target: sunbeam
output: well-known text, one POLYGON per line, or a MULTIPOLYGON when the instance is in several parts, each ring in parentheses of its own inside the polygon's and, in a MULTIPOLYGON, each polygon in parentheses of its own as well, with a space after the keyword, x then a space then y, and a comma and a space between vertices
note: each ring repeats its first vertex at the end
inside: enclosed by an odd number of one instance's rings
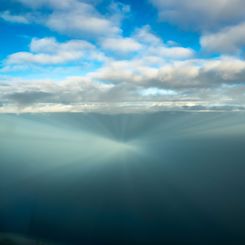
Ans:
MULTIPOLYGON (((77 113, 37 114, 0 114, 0 192, 1 196, 0 209, 0 227, 5 226, 7 231, 25 234, 29 233, 35 238, 49 238, 53 241, 65 241, 70 244, 68 240, 84 241, 84 236, 80 234, 80 228, 87 234, 96 234, 96 239, 104 239, 103 234, 111 238, 111 228, 118 237, 125 234, 130 241, 135 233, 140 242, 151 241, 156 242, 162 239, 162 232, 158 229, 165 230, 164 241, 171 238, 171 232, 180 234, 181 239, 198 239, 193 233, 201 234, 209 242, 213 235, 222 240, 224 233, 231 232, 228 238, 232 239, 236 236, 242 236, 241 226, 245 223, 241 211, 245 203, 242 193, 244 166, 244 114, 239 112, 222 113, 164 112, 159 113, 114 115, 77 113), (235 202, 237 209, 229 212, 230 208, 235 202), (208 231, 207 239, 203 230, 208 231), (53 227, 59 231, 58 235, 53 227)), ((88 239, 94 241, 92 235, 88 239)))

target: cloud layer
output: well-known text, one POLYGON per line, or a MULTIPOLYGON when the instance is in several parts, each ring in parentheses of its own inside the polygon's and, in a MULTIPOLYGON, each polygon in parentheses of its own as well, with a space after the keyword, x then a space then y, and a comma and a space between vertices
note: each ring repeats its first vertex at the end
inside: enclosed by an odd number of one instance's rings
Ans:
POLYGON ((245 89, 245 62, 243 58, 245 42, 245 28, 244 5, 242 1, 236 0, 232 2, 224 0, 202 1, 152 0, 148 2, 158 11, 158 18, 163 23, 169 23, 185 30, 198 33, 200 40, 200 49, 179 43, 178 40, 169 40, 154 31, 154 26, 146 25, 136 25, 126 34, 127 29, 124 25, 125 20, 129 21, 134 11, 131 6, 114 1, 102 5, 104 1, 54 0, 15 0, 25 11, 16 11, 16 9, 6 9, 0 13, 1 20, 12 25, 31 25, 37 28, 47 28, 48 35, 28 37, 28 44, 25 49, 10 53, 2 60, 0 70, 0 111, 50 111, 111 110, 126 108, 125 110, 151 110, 167 108, 191 108, 195 109, 226 108, 243 108, 245 89))

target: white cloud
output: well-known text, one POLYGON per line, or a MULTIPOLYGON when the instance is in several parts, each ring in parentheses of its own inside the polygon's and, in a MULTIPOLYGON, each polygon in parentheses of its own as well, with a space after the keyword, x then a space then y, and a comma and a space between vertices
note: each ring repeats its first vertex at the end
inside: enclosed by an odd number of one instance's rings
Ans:
MULTIPOLYGON (((170 40, 165 41, 153 33, 149 26, 137 29, 130 36, 124 37, 120 28, 121 14, 129 11, 125 5, 113 5, 109 6, 117 12, 104 17, 90 1, 67 0, 63 1, 53 0, 19 0, 31 9, 32 13, 41 13, 40 8, 46 8, 38 22, 56 31, 70 35, 78 36, 80 39, 59 42, 54 38, 33 38, 27 52, 20 52, 9 55, 3 63, 6 76, 3 80, 0 76, 0 111, 12 110, 35 111, 63 111, 91 110, 102 107, 107 109, 116 104, 131 108, 138 103, 146 107, 162 108, 162 106, 194 106, 231 103, 244 103, 245 89, 243 85, 245 81, 245 61, 237 57, 221 56, 215 59, 198 59, 194 50, 180 45, 170 40), (31 72, 34 66, 43 71, 35 74, 38 80, 16 79, 10 74, 15 68, 28 70, 22 77, 28 77, 27 73, 31 72), (93 44, 80 38, 89 35, 96 37, 93 44), (83 63, 94 65, 93 69, 83 69, 83 63), (59 72, 59 79, 54 79, 59 72), (50 75, 53 79, 47 79, 50 75)), ((229 1, 217 0, 213 9, 208 13, 210 1, 202 1, 192 2, 188 0, 178 1, 170 0, 158 1, 153 2, 159 7, 162 18, 175 23, 179 23, 185 15, 189 15, 184 24, 194 23, 197 29, 204 31, 201 41, 203 47, 207 50, 225 53, 232 52, 239 52, 240 47, 245 45, 244 24, 235 24, 232 10, 229 17, 219 17, 220 5, 215 6, 218 2, 224 7, 224 13, 228 13, 231 7, 229 1), (216 32, 207 32, 209 21, 202 19, 205 15, 210 16, 211 21, 215 21, 216 32), (223 25, 231 24, 233 18, 232 26, 223 28, 223 25), (165 12, 171 7, 170 16, 165 12)), ((21 22, 22 20, 6 11, 5 16, 5 21, 21 22)), ((239 1, 234 0, 235 8, 239 1)))
POLYGON ((166 62, 162 61, 159 66, 152 65, 151 63, 147 63, 147 60, 138 59, 119 61, 113 61, 109 62, 103 67, 89 74, 90 79, 115 84, 125 83, 130 84, 135 84, 138 86, 142 86, 146 88, 150 87, 154 87, 166 89, 188 90, 192 89, 215 88, 222 86, 223 84, 232 85, 238 85, 245 82, 245 62, 241 59, 229 57, 223 57, 216 60, 211 59, 209 60, 195 59, 189 60, 189 59, 181 61, 173 60, 170 62, 166 62))
POLYGON ((125 82, 129 83, 142 84, 146 83, 150 80, 155 78, 158 71, 158 69, 153 67, 142 64, 140 60, 124 61, 115 61, 115 60, 106 64, 105 66, 90 74, 89 74, 91 78, 100 81, 119 84, 125 82))
POLYGON ((78 61, 82 59, 87 59, 91 58, 96 59, 102 58, 103 55, 99 56, 99 53, 95 51, 97 49, 93 45, 85 41, 81 40, 72 40, 62 43, 57 42, 54 38, 48 38, 38 39, 34 38, 31 42, 30 47, 30 52, 20 52, 10 55, 7 59, 5 63, 6 66, 13 65, 26 65, 31 64, 48 65, 52 65, 63 64, 75 61, 78 61))
POLYGON ((143 26, 145 27, 138 29, 134 36, 134 37, 143 47, 143 55, 146 56, 152 56, 170 59, 183 59, 190 58, 194 55, 194 51, 190 48, 187 48, 179 46, 173 46, 168 44, 171 42, 165 43, 157 36, 152 33, 150 27, 148 26, 143 26))
POLYGON ((230 53, 239 52, 241 47, 245 45, 245 22, 242 23, 237 25, 225 28, 220 31, 214 33, 210 33, 202 36, 201 39, 201 44, 203 48, 209 51, 219 52, 224 53, 230 53))
POLYGON ((243 0, 203 0, 163 0, 150 0, 154 6, 158 9, 160 20, 167 21, 173 23, 185 28, 200 30, 206 30, 215 29, 229 25, 232 25, 236 23, 240 23, 241 21, 245 20, 245 5, 243 0))
POLYGON ((102 39, 101 44, 102 48, 107 51, 111 51, 120 54, 124 54, 133 53, 137 56, 142 56, 142 58, 149 57, 154 58, 152 57, 157 57, 161 59, 184 59, 192 57, 194 55, 194 51, 192 49, 179 46, 173 46, 171 42, 164 43, 161 39, 152 33, 149 26, 144 26, 136 31, 131 37, 125 37, 119 36, 112 38, 108 38, 102 39))
POLYGON ((127 110, 143 110, 147 108, 156 109, 179 107, 193 107, 193 109, 197 109, 221 105, 244 105, 245 86, 243 85, 245 80, 245 62, 241 59, 229 57, 223 57, 218 59, 202 60, 197 59, 162 63, 160 67, 152 67, 144 61, 135 59, 130 61, 113 61, 106 63, 104 67, 84 76, 68 77, 62 80, 47 80, 43 79, 30 81, 5 77, 1 79, 0 86, 0 102, 2 111, 10 110, 21 111, 53 111, 62 109, 70 111, 89 110, 107 110, 112 112, 119 108, 127 110))
POLYGON ((57 11, 50 15, 47 20, 46 25, 50 28, 56 31, 67 34, 80 37, 86 35, 98 36, 105 35, 105 36, 110 35, 114 35, 120 32, 119 26, 113 24, 111 21, 98 15, 89 12, 86 7, 79 7, 79 9, 74 9, 68 12, 66 11, 57 11))
POLYGON ((44 25, 54 30, 65 34, 78 36, 79 37, 86 35, 104 35, 107 31, 111 31, 113 34, 119 32, 120 28, 114 23, 110 19, 103 16, 97 11, 93 2, 76 0, 34 0, 36 1, 28 0, 13 0, 19 2, 29 9, 27 9, 25 15, 13 15, 8 11, 3 12, 0 17, 6 21, 11 22, 33 23, 38 24, 44 25), (44 8, 47 11, 43 11, 44 8))
POLYGON ((151 3, 158 9, 159 17, 162 21, 166 21, 179 26, 185 29, 193 31, 199 31, 201 34, 201 45, 205 50, 226 53, 239 52, 245 44, 245 14, 244 16, 245 8, 244 0, 232 0, 234 1, 226 0, 180 0, 150 0, 151 3))
POLYGON ((126 10, 126 5, 119 6, 115 6, 114 9, 117 9, 117 12, 108 16, 104 16, 96 9, 96 5, 90 1, 68 0, 61 1, 57 0, 38 0, 34 1, 28 0, 15 0, 20 2, 26 6, 34 9, 34 12, 37 16, 37 18, 32 20, 35 22, 46 26, 55 31, 65 34, 77 37, 92 36, 90 37, 112 36, 121 33, 120 22, 122 17, 126 10), (43 9, 41 8, 46 8, 52 11, 45 13, 41 12, 37 15, 38 11, 43 9))
POLYGON ((5 21, 15 23, 25 24, 29 24, 29 21, 27 16, 21 15, 15 15, 10 13, 10 11, 3 11, 5 12, 0 12, 0 19, 3 19, 5 21))
MULTIPOLYGON (((84 59, 89 62, 102 61, 100 66, 92 71, 76 76, 67 75, 64 79, 52 80, 43 79, 31 81, 23 80, 14 82, 12 77, 4 78, 5 85, 0 87, 0 104, 5 106, 14 105, 20 108, 28 108, 36 109, 40 107, 50 110, 57 108, 82 108, 80 104, 93 103, 105 103, 106 107, 111 103, 135 103, 154 100, 161 102, 168 101, 177 104, 181 101, 182 105, 197 105, 193 101, 203 101, 212 105, 216 99, 221 103, 229 101, 235 101, 234 94, 239 94, 239 98, 236 98, 236 102, 242 101, 242 95, 233 89, 242 85, 245 80, 245 63, 242 59, 226 56, 215 59, 198 59, 194 57, 194 52, 190 49, 163 42, 162 40, 152 33, 148 26, 137 30, 129 39, 136 43, 142 48, 134 51, 129 57, 107 57, 95 46, 83 40, 72 40, 64 42, 59 42, 53 38, 32 39, 28 52, 22 52, 10 55, 6 61, 7 66, 31 64, 39 66, 44 66, 46 77, 55 72, 51 69, 47 70, 47 66, 56 66, 61 70, 69 69, 62 65, 75 61, 76 65, 84 59), (225 91, 222 96, 221 91, 225 91)), ((119 36, 123 42, 128 39, 119 36)))
MULTIPOLYGON (((100 81, 109 82, 118 84, 126 82, 127 83, 132 83, 140 85, 145 85, 149 83, 155 83, 159 82, 159 73, 162 68, 174 62, 188 60, 194 56, 194 52, 192 49, 179 46, 170 46, 166 43, 163 43, 161 39, 152 33, 149 27, 147 26, 137 30, 130 38, 131 39, 121 37, 116 40, 110 40, 107 47, 110 51, 112 48, 119 53, 124 51, 131 52, 130 58, 121 59, 121 58, 109 58, 102 67, 90 74, 90 78, 100 81), (125 46, 121 45, 125 43, 125 46)), ((186 69, 184 67, 183 72, 189 72, 184 70, 186 69)), ((179 72, 177 68, 174 72, 179 72)))
POLYGON ((139 51, 142 47, 142 45, 138 42, 132 38, 114 37, 116 38, 109 38, 102 40, 101 44, 102 48, 113 52, 125 54, 132 52, 139 51))
POLYGON ((160 57, 176 59, 183 59, 190 58, 194 55, 194 51, 192 49, 180 47, 167 47, 161 46, 163 47, 151 47, 148 52, 154 55, 158 55, 160 57))

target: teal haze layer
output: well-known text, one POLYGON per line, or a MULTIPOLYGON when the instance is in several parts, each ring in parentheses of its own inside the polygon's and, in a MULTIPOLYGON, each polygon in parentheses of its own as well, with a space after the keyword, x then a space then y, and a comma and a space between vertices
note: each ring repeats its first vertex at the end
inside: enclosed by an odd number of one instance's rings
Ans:
POLYGON ((108 115, 85 113, 20 114, 0 114, 0 232, 15 234, 33 239, 55 242, 63 244, 165 244, 242 244, 245 240, 244 230, 245 224, 245 182, 244 178, 245 164, 245 114, 241 112, 161 112, 157 113, 108 115))

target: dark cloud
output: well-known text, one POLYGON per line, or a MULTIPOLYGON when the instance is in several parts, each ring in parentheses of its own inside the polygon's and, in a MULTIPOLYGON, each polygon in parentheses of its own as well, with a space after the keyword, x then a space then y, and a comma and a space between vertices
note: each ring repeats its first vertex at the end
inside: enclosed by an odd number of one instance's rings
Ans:
POLYGON ((11 101, 11 102, 15 102, 21 105, 27 105, 32 104, 36 102, 47 102, 52 96, 52 94, 50 93, 38 91, 27 91, 25 92, 20 92, 9 94, 5 96, 5 99, 11 101))

